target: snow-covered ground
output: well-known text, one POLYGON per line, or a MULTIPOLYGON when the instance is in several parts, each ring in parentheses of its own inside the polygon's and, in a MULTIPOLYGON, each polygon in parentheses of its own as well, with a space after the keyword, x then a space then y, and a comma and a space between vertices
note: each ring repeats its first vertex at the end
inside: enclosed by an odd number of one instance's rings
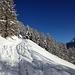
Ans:
POLYGON ((30 40, 18 38, 19 37, 14 36, 10 38, 6 38, 6 39, 0 36, 0 75, 75 75, 75 65, 72 64, 66 61, 61 59, 54 55, 48 52, 44 49, 39 46, 30 40))

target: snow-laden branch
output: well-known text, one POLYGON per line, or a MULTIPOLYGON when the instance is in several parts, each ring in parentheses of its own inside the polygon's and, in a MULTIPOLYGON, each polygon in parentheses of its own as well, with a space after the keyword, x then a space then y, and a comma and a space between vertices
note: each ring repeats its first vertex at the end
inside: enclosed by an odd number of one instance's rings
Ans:
POLYGON ((6 22, 6 20, 0 20, 1 21, 6 22))

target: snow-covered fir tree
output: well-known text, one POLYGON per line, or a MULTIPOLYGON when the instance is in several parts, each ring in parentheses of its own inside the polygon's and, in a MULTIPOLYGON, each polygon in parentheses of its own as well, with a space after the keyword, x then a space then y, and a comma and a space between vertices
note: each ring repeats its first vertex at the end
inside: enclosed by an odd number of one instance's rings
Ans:
POLYGON ((26 30, 25 34, 27 39, 30 39, 31 34, 30 29, 30 28, 27 24, 26 29, 26 30))
POLYGON ((2 34, 2 36, 6 38, 7 37, 13 35, 17 35, 19 32, 18 28, 16 24, 17 20, 17 16, 16 18, 17 15, 14 9, 14 4, 13 0, 0 0, 0 34, 2 34))

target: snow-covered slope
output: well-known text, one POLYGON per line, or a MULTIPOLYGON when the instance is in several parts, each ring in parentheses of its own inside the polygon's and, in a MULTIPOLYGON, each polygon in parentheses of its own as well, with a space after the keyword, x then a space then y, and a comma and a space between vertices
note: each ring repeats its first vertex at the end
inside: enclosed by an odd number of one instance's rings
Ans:
POLYGON ((75 75, 75 65, 72 64, 66 61, 61 59, 54 55, 48 52, 44 49, 39 46, 33 42, 29 40, 22 39, 15 36, 14 37, 5 39, 5 38, 0 37, 0 75, 75 75))
POLYGON ((75 36, 70 42, 66 43, 68 49, 71 48, 75 47, 75 36))
POLYGON ((71 41, 71 42, 75 42, 75 36, 71 41))

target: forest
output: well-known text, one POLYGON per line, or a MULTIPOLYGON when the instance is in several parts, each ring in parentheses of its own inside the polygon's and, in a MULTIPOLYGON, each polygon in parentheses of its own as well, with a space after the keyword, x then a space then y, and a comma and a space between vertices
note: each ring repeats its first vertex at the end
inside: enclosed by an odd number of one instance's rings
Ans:
POLYGON ((17 25, 20 27, 18 27, 20 31, 21 36, 22 34, 23 39, 29 39, 33 41, 43 48, 47 50, 49 52, 59 57, 72 63, 75 64, 75 48, 73 47, 67 48, 67 47, 66 43, 59 42, 53 39, 54 38, 49 36, 51 35, 49 33, 45 34, 43 32, 39 32, 35 29, 31 28, 27 25, 25 28, 25 25, 23 23, 19 22, 18 23, 17 25))

